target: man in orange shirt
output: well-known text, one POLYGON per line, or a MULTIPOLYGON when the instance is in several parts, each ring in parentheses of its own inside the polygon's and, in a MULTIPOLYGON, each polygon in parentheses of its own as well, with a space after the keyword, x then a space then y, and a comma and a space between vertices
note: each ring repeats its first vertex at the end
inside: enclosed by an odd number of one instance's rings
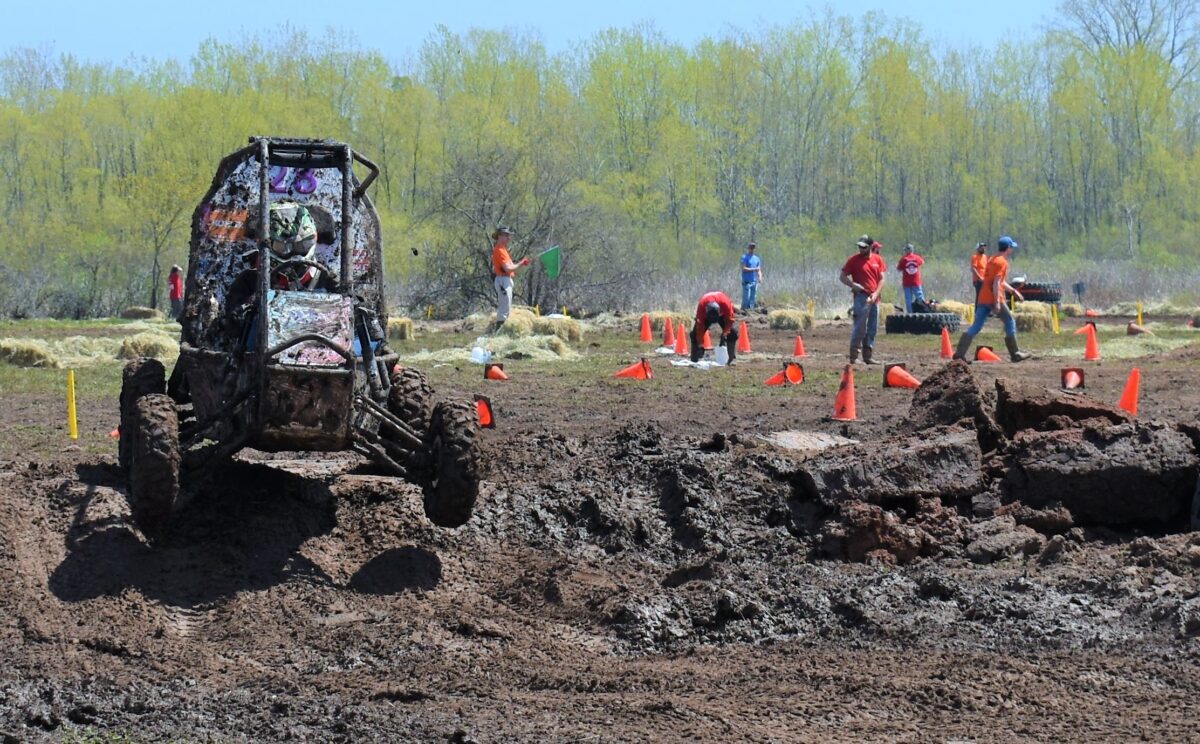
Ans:
POLYGON ((988 261, 976 304, 974 324, 961 335, 953 358, 966 360, 966 355, 973 338, 982 328, 989 314, 994 313, 1003 321, 1005 328, 1005 342, 1012 361, 1019 362, 1029 358, 1029 354, 1019 350, 1016 335, 1017 331, 1015 320, 1005 303, 1005 292, 1011 292, 1019 299, 1023 300, 1022 295, 1007 282, 1009 249, 1019 246, 1011 237, 1003 236, 998 241, 997 254, 988 261))
POLYGON ((498 329, 507 319, 511 310, 513 283, 517 268, 529 265, 531 261, 527 256, 514 264, 508 249, 508 245, 512 235, 512 230, 507 227, 500 227, 491 235, 494 242, 492 254, 492 261, 494 273, 494 284, 497 294, 498 303, 494 329, 498 329))
POLYGON ((971 261, 972 280, 975 291, 976 302, 978 302, 979 294, 981 288, 984 282, 984 275, 986 271, 988 260, 986 253, 988 246, 986 242, 979 242, 976 247, 976 252, 971 261))

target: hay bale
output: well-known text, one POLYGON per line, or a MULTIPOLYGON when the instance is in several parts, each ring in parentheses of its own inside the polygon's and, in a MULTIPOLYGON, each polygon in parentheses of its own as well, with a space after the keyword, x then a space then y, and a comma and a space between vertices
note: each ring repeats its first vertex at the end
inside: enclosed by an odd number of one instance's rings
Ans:
POLYGON ((178 354, 178 343, 174 338, 165 334, 149 332, 144 332, 123 338, 117 357, 123 359, 131 359, 139 357, 151 357, 159 359, 168 358, 178 354))
POLYGON ((1022 310, 1018 310, 1013 316, 1015 320, 1018 331, 1040 333, 1052 331, 1052 321, 1050 315, 1040 312, 1026 312, 1022 310))
POLYGON ((530 311, 524 308, 513 308, 507 320, 499 327, 497 334, 517 338, 533 335, 534 320, 536 316, 530 311))
MULTIPOLYGON (((677 327, 680 322, 690 326, 693 317, 685 313, 670 311, 659 310, 649 312, 651 327, 655 333, 660 334, 664 333, 664 322, 669 318, 677 327)), ((636 320, 640 327, 640 315, 636 320)))
POLYGON ((544 316, 534 316, 533 321, 533 334, 541 336, 554 336, 566 342, 576 343, 582 340, 582 325, 574 318, 563 316, 548 317, 544 316))
POLYGON ((60 362, 56 355, 51 351, 44 341, 33 339, 20 339, 6 338, 0 340, 0 361, 14 366, 26 368, 36 367, 41 368, 60 368, 60 362))
POLYGON ((387 330, 387 337, 392 340, 409 340, 415 338, 415 328, 412 319, 407 317, 392 317, 388 319, 387 330))
POLYGON ((1083 317, 1085 310, 1082 304, 1072 303, 1064 303, 1060 305, 1060 313, 1066 317, 1083 317))
POLYGON ((768 323, 770 328, 778 330, 792 330, 805 331, 810 329, 813 325, 813 318, 807 311, 793 308, 784 308, 768 312, 768 323))
POLYGON ((160 320, 164 319, 164 314, 160 311, 152 308, 141 306, 135 306, 124 309, 120 314, 121 319, 140 320, 160 320))
POLYGON ((1018 302, 1017 306, 1018 312, 1027 313, 1034 313, 1041 314, 1048 318, 1052 318, 1052 313, 1051 304, 1038 301, 1031 301, 1027 302, 1018 302))
POLYGON ((944 300, 939 302, 937 307, 940 312, 947 312, 957 314, 964 322, 972 313, 973 309, 973 305, 966 303, 950 300, 944 300))

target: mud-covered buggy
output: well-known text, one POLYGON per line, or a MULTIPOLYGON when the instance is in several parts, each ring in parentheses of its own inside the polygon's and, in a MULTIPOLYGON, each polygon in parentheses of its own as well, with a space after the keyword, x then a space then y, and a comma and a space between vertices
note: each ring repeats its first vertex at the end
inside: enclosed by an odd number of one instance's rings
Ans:
POLYGON ((247 447, 268 451, 358 451, 385 469, 423 486, 425 514, 438 526, 455 527, 467 522, 477 498, 479 473, 478 420, 468 403, 434 402, 432 390, 420 371, 400 366, 387 344, 380 222, 366 191, 379 173, 377 167, 346 144, 328 141, 253 137, 249 145, 222 160, 208 192, 193 215, 179 358, 168 379, 162 362, 144 358, 131 361, 124 370, 120 403, 120 465, 128 471, 128 496, 134 520, 149 537, 159 532, 188 497, 181 480, 247 447), (360 184, 352 168, 356 162, 370 172, 360 184))

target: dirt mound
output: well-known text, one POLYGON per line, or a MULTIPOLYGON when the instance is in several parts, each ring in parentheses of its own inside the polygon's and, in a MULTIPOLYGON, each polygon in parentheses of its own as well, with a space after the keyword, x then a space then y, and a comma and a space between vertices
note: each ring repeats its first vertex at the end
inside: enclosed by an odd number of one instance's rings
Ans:
POLYGON ((967 420, 976 431, 980 445, 985 452, 995 449, 1003 438, 994 420, 993 406, 984 396, 967 363, 960 360, 952 360, 925 379, 913 395, 908 414, 901 426, 902 431, 910 433, 922 432, 937 426, 955 425, 967 420))
POLYGON ((996 394, 995 420, 1006 436, 1011 437, 1022 430, 1048 431, 1069 428, 1091 419, 1100 419, 1113 424, 1125 423, 1131 420, 1127 413, 1113 406, 1108 405, 1082 394, 1052 390, 1000 377, 995 383, 996 394))

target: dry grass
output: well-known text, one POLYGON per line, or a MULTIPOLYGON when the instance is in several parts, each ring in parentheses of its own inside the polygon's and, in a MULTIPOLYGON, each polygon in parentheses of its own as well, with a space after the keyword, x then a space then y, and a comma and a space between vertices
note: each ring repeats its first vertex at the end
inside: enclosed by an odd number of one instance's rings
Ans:
MULTIPOLYGON (((1191 316, 1200 312, 1200 308, 1176 305, 1169 302, 1148 302, 1143 304, 1143 317, 1191 316)), ((1113 316, 1136 317, 1137 313, 1137 307, 1136 302, 1127 302, 1118 303, 1105 309, 1102 314, 1106 316, 1113 316)))
POLYGON ((768 321, 770 328, 778 330, 790 330, 807 331, 813 327, 813 317, 807 311, 793 308, 784 308, 768 312, 768 321))
POLYGON ((125 309, 120 314, 121 319, 140 320, 162 320, 166 316, 160 311, 152 308, 140 306, 134 306, 125 309))
POLYGON ((176 339, 163 333, 143 332, 122 339, 117 355, 120 359, 131 359, 139 357, 152 357, 160 359, 173 357, 178 354, 178 343, 176 339))
POLYGON ((392 317, 388 319, 387 333, 387 337, 392 340, 398 340, 403 341, 416 338, 415 328, 412 319, 407 317, 392 317))
POLYGON ((1018 331, 1039 333, 1050 332, 1052 329, 1052 320, 1049 314, 1037 311, 1029 312, 1022 310, 1018 310, 1013 316, 1015 320, 1018 331))
POLYGON ((1037 314, 1045 316, 1048 319, 1052 319, 1052 313, 1051 304, 1038 301, 1031 301, 1027 302, 1017 302, 1017 313, 1037 314))
POLYGON ((6 338, 0 340, 0 361, 14 366, 21 367, 60 368, 60 359, 53 353, 44 341, 33 339, 20 339, 6 338))
POLYGON ((1083 305, 1075 303, 1064 303, 1060 305, 1060 312, 1063 317, 1084 317, 1085 309, 1083 305))
POLYGON ((583 327, 578 320, 565 316, 556 315, 552 316, 534 316, 533 321, 533 334, 543 336, 555 336, 567 342, 577 343, 582 340, 583 327))
MULTIPOLYGON (((664 321, 669 319, 677 326, 679 323, 690 324, 693 318, 685 313, 661 310, 649 312, 651 327, 654 332, 660 335, 664 332, 664 321)), ((638 327, 640 328, 640 315, 637 318, 638 327)))
POLYGON ((534 321, 536 317, 532 311, 524 308, 513 308, 508 318, 502 326, 498 329, 497 334, 499 335, 517 338, 533 335, 534 331, 534 321))
MULTIPOLYGON (((524 337, 509 337, 497 335, 482 339, 478 342, 491 351, 493 360, 517 360, 530 359, 538 361, 566 361, 579 359, 580 355, 565 341, 557 335, 536 335, 524 337)), ((401 355, 403 360, 419 364, 428 362, 443 363, 470 363, 470 349, 458 347, 431 351, 423 350, 417 353, 401 355)))

